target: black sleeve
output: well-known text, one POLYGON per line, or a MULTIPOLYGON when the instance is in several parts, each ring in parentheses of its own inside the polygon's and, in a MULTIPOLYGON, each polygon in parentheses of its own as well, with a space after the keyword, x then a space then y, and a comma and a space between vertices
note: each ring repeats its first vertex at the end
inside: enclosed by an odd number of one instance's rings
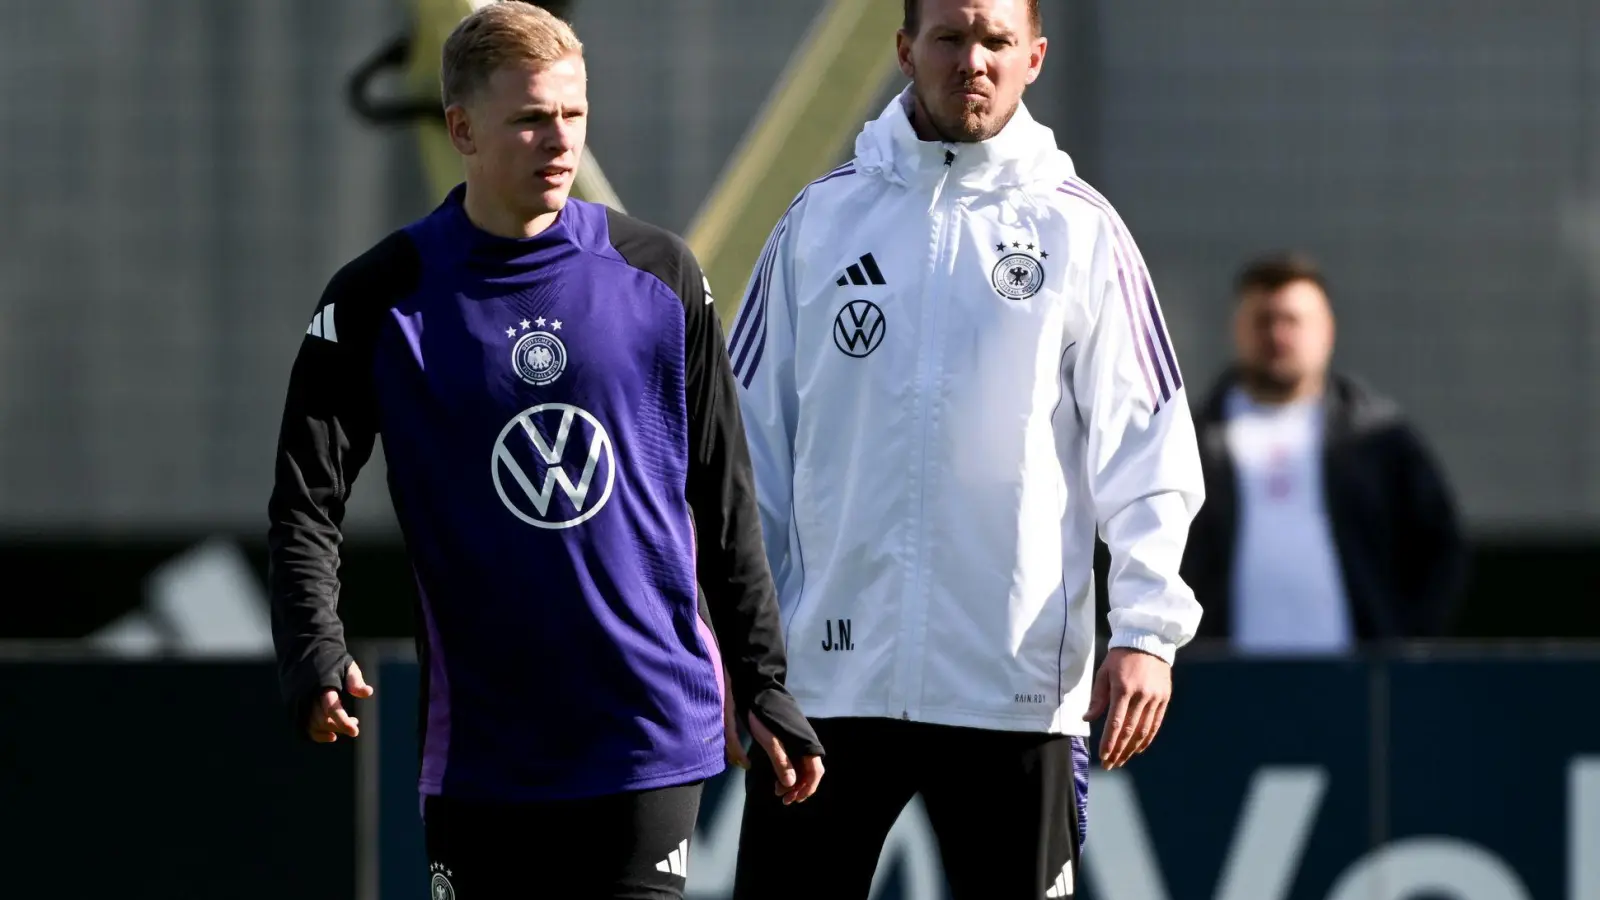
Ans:
POLYGON ((398 232, 339 271, 329 283, 314 312, 291 371, 276 453, 274 485, 268 506, 269 588, 272 628, 282 694, 290 709, 294 730, 303 735, 310 704, 323 689, 344 689, 344 677, 351 660, 337 613, 339 551, 343 518, 353 483, 372 452, 379 429, 371 376, 372 346, 380 313, 413 286, 419 269, 413 243, 398 232))
POLYGON ((1399 518, 1396 531, 1399 542, 1396 552, 1403 583, 1400 629, 1405 637, 1418 638, 1440 637, 1447 633, 1456 610, 1466 574, 1467 554, 1453 497, 1439 466, 1418 437, 1409 427, 1401 424, 1393 436, 1400 482, 1396 490, 1399 518))
POLYGON ((614 213, 610 216, 612 243, 630 264, 658 276, 683 301, 685 316, 685 388, 689 433, 688 496, 697 540, 697 573, 730 680, 737 711, 754 713, 794 755, 821 755, 824 749, 785 684, 787 663, 775 586, 765 556, 753 476, 734 379, 720 323, 702 272, 690 249, 674 235, 614 213))

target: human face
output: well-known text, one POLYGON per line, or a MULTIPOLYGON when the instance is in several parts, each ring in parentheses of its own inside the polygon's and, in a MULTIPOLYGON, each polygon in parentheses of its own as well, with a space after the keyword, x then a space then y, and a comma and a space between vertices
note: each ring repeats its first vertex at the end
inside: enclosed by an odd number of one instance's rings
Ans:
POLYGON ((469 199, 496 232, 527 230, 526 223, 552 219, 569 197, 586 137, 587 116, 586 71, 581 55, 572 54, 547 65, 511 64, 499 68, 466 103, 446 110, 451 139, 466 160, 469 199))
POLYGON ((918 33, 897 32, 897 50, 901 71, 911 79, 916 108, 912 117, 922 139, 961 142, 985 141, 999 133, 1015 114, 1026 86, 1038 77, 1046 52, 1047 39, 1033 33, 1026 0, 921 0, 918 33))
POLYGON ((1334 338, 1334 324, 1328 300, 1322 289, 1310 280, 1296 280, 1274 291, 1254 290, 1242 295, 1235 317, 1235 338, 1240 368, 1247 385, 1267 397, 1286 400, 1306 394, 1321 385, 1332 353, 1334 338))

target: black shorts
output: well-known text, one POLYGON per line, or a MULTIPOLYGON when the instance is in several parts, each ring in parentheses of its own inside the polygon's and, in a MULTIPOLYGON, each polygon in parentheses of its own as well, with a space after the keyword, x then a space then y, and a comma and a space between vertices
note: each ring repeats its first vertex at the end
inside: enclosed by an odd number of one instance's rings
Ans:
POLYGON ((911 798, 919 793, 937 839, 945 874, 954 900, 1033 900, 1074 897, 1085 825, 1083 813, 1089 761, 1083 738, 939 726, 884 718, 812 719, 827 754, 825 775, 815 796, 786 808, 773 793, 774 774, 764 754, 752 751, 736 876, 734 900, 784 900, 825 896, 831 900, 866 900, 888 832, 911 798), (796 878, 796 865, 826 874, 796 878))
POLYGON ((694 784, 575 800, 522 804, 492 804, 429 796, 424 803, 424 829, 429 868, 430 900, 475 900, 505 897, 575 900, 677 900, 683 896, 687 875, 688 852, 703 785, 694 784))

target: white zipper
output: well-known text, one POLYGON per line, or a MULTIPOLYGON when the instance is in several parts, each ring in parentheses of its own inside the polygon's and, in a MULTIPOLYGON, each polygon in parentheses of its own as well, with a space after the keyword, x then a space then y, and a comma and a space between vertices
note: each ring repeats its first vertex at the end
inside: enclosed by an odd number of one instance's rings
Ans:
POLYGON ((921 670, 926 631, 927 583, 927 528, 926 501, 928 474, 929 425, 938 396, 934 362, 941 356, 939 330, 936 326, 945 297, 929 289, 942 273, 946 292, 950 282, 949 273, 937 271, 948 266, 949 253, 946 247, 955 204, 945 202, 944 190, 956 155, 946 144, 943 169, 934 190, 932 204, 936 220, 934 265, 930 266, 922 287, 922 352, 918 362, 919 405, 917 449, 918 457, 915 467, 917 504, 912 532, 915 536, 914 561, 909 596, 902 602, 897 678, 902 720, 909 720, 910 692, 921 681, 915 676, 921 670))

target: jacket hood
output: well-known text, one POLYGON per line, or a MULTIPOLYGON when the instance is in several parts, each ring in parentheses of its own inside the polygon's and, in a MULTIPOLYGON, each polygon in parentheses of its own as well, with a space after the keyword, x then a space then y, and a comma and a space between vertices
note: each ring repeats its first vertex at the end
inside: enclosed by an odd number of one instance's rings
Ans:
POLYGON ((866 124, 855 141, 857 171, 903 186, 937 174, 944 165, 947 150, 956 154, 951 173, 964 185, 980 190, 1015 188, 1055 188, 1076 173, 1070 157, 1056 146, 1053 131, 1034 120, 1023 102, 1000 133, 985 142, 961 143, 920 141, 912 127, 909 112, 912 101, 910 85, 886 105, 879 117, 866 124))

